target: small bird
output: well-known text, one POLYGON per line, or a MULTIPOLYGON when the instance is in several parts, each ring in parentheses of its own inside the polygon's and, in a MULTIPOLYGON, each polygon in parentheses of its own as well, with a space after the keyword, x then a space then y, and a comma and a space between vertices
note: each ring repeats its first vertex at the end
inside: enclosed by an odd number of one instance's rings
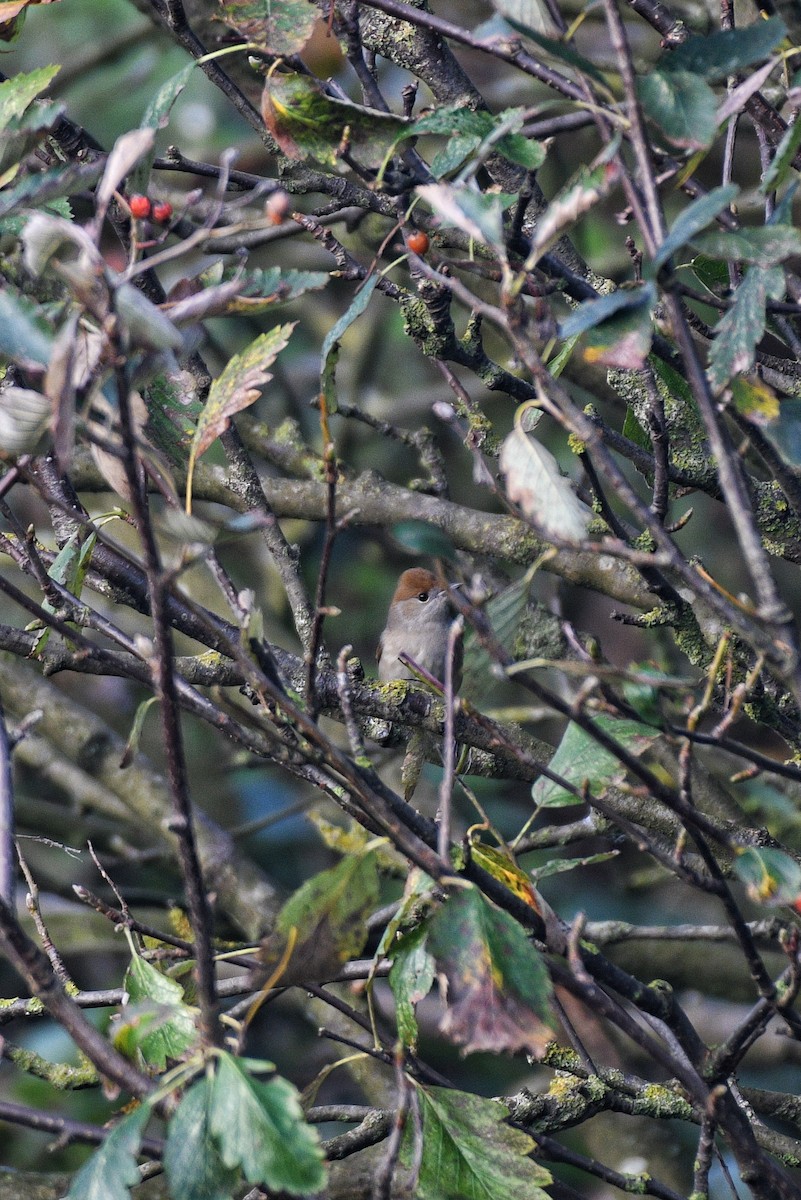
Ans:
MULTIPOLYGON (((415 680, 415 674, 398 657, 403 653, 439 681, 444 681, 448 644, 448 631, 454 616, 449 589, 443 587, 433 573, 423 568, 410 568, 401 574, 390 605, 386 625, 378 645, 377 656, 380 681, 415 680)), ((454 664, 454 688, 457 692, 461 681, 462 650, 461 641, 456 642, 454 664)))

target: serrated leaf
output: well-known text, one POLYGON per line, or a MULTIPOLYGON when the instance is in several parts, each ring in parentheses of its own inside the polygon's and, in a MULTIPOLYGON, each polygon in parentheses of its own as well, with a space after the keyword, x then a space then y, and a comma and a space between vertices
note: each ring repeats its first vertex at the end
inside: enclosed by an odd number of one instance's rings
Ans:
POLYGON ((506 492, 512 502, 518 504, 525 515, 535 526, 543 538, 579 543, 586 535, 593 513, 576 495, 570 481, 562 475, 557 460, 546 447, 523 432, 518 424, 504 440, 499 457, 499 467, 505 478, 506 492))
POLYGON ((785 292, 784 271, 779 267, 766 268, 751 266, 733 296, 731 306, 715 327, 715 337, 710 346, 708 376, 713 391, 721 391, 735 375, 749 371, 753 364, 755 349, 766 328, 766 308, 768 301, 782 299, 785 292))
POLYGON ((749 847, 734 857, 733 872, 745 883, 749 896, 754 902, 772 906, 796 904, 801 896, 801 865, 783 851, 767 847, 749 847))
POLYGON ((266 80, 262 101, 262 114, 267 127, 286 156, 294 161, 310 157, 329 167, 337 166, 339 146, 345 143, 367 165, 378 166, 396 141, 398 134, 408 122, 403 118, 328 96, 312 78, 295 74, 285 75, 274 71, 266 80))
POLYGON ((717 98, 708 84, 698 75, 688 72, 656 68, 637 79, 638 97, 647 116, 671 144, 688 149, 707 149, 713 142, 717 127, 717 98))
POLYGON ((329 413, 336 412, 335 372, 341 339, 349 328, 367 308, 373 293, 379 281, 379 276, 374 273, 369 276, 356 293, 347 310, 327 333, 324 339, 321 352, 321 391, 329 413))
POLYGON ((146 1125, 151 1114, 149 1106, 141 1105, 122 1120, 111 1132, 101 1145, 73 1178, 65 1200, 130 1200, 131 1194, 130 1189, 141 1182, 136 1157, 146 1125))
POLYGON ((443 1034, 460 1046, 465 1054, 483 1050, 516 1052, 524 1049, 539 1057, 553 1036, 551 1004, 551 981, 545 964, 520 925, 510 916, 490 903, 474 886, 456 889, 428 921, 429 948, 437 960, 437 968, 447 979, 447 1007, 439 1028, 443 1034))
POLYGON ((679 214, 654 257, 650 270, 655 274, 674 253, 687 243, 691 241, 725 209, 729 207, 739 193, 738 185, 728 184, 714 189, 694 201, 679 214))
MULTIPOLYGON (((5 218, 9 214, 22 207, 31 208, 43 205, 53 205, 66 204, 64 196, 88 189, 95 184, 102 173, 102 162, 87 163, 70 163, 45 171, 28 175, 15 185, 0 191, 0 218, 5 218)), ((69 211, 61 211, 58 215, 69 217, 69 211)))
POLYGON ((213 1086, 213 1080, 206 1076, 186 1092, 170 1121, 165 1146, 163 1162, 172 1200, 229 1200, 239 1179, 239 1171, 224 1164, 211 1131, 210 1120, 213 1086))
POLYGON ((699 76, 710 82, 720 81, 769 56, 787 34, 786 26, 780 17, 774 16, 767 20, 759 19, 746 26, 735 29, 719 30, 704 36, 694 35, 675 48, 660 61, 660 67, 668 71, 680 71, 699 76))
POLYGON ((265 1184, 269 1188, 297 1195, 311 1194, 323 1187, 326 1177, 322 1151, 316 1131, 305 1122, 296 1089, 285 1079, 276 1077, 265 1083, 251 1076, 244 1060, 220 1052, 218 1058, 208 1118, 209 1125, 219 1144, 221 1158, 228 1168, 241 1168, 248 1182, 265 1184))
POLYGON ((169 1059, 182 1059, 197 1040, 198 1035, 193 1011, 184 1002, 184 990, 182 986, 158 970, 138 954, 134 954, 126 972, 124 987, 132 1003, 140 1005, 147 1001, 153 1005, 160 1019, 165 1018, 158 1028, 144 1033, 138 1045, 146 1062, 157 1071, 163 1071, 169 1059))
POLYGON ((29 73, 19 73, 15 77, 0 82, 0 133, 6 128, 12 118, 20 117, 37 96, 47 88, 60 69, 60 65, 51 65, 39 68, 29 73))
MULTIPOLYGON (((417 1086, 416 1093, 420 1104, 422 1151, 415 1194, 416 1200, 489 1200, 496 1197, 512 1197, 516 1200, 550 1200, 543 1189, 553 1181, 550 1172, 529 1157, 536 1144, 528 1134, 507 1124, 508 1109, 500 1102, 453 1089, 417 1086)), ((404 1167, 411 1168, 418 1158, 414 1122, 406 1121, 400 1155, 404 1167)))
POLYGON ((195 462, 228 427, 233 416, 254 403, 259 397, 264 386, 273 377, 268 369, 288 343, 296 323, 275 327, 267 333, 259 335, 245 350, 230 359, 220 375, 212 383, 207 400, 198 420, 190 451, 187 478, 187 510, 191 510, 191 486, 195 462))
POLYGON ((435 976, 435 960, 427 948, 427 931, 423 925, 401 936, 391 948, 392 966, 389 973, 389 981, 394 997, 398 1035, 404 1046, 414 1051, 417 1045, 418 1029, 414 1006, 430 992, 435 976))
POLYGON ((311 0, 230 0, 221 7, 220 17, 247 40, 273 55, 290 55, 302 52, 313 31, 314 26, 320 14, 311 0))
POLYGON ((704 255, 728 261, 738 261, 765 267, 776 265, 790 257, 801 253, 801 231, 789 226, 770 225, 735 231, 712 230, 692 240, 704 255))
POLYGON ((277 918, 274 932, 263 943, 260 954, 267 973, 281 961, 289 950, 289 956, 280 974, 281 984, 297 982, 319 982, 338 972, 344 962, 362 952, 368 938, 367 917, 376 909, 379 894, 378 873, 375 848, 345 858, 335 866, 314 876, 286 901, 277 918))
MULTIPOLYGON (((572 721, 567 727, 549 766, 550 770, 578 788, 585 786, 601 798, 608 789, 625 776, 625 770, 618 758, 572 721)), ((593 724, 620 743, 630 754, 641 755, 660 735, 659 730, 631 720, 603 715, 593 719, 593 724)), ((554 781, 541 777, 532 785, 532 799, 537 807, 559 807, 581 803, 575 795, 554 781)))
POLYGON ((467 186, 444 183, 435 183, 417 187, 416 191, 442 221, 460 230, 476 241, 488 245, 501 256, 505 256, 503 229, 503 202, 499 196, 482 194, 467 186))

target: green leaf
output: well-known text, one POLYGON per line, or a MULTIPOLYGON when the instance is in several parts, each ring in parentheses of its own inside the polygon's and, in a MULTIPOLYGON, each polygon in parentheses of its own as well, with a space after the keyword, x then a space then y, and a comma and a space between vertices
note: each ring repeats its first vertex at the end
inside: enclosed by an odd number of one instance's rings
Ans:
POLYGON ((729 207, 739 193, 738 185, 730 184, 713 189, 705 195, 698 198, 680 213, 655 255, 649 271, 655 275, 673 254, 687 243, 691 241, 725 209, 729 207))
POLYGON ((764 426, 764 433, 784 461, 795 467, 801 467, 801 399, 791 397, 781 400, 778 417, 764 426))
POLYGON ((395 143, 398 134, 407 124, 406 119, 328 96, 315 81, 305 76, 273 72, 267 79, 262 99, 262 111, 267 127, 286 156, 294 161, 311 157, 332 168, 338 164, 338 150, 345 137, 352 152, 367 166, 378 166, 395 143))
POLYGON ((721 81, 751 65, 762 61, 767 58, 787 34, 786 26, 780 17, 774 16, 767 20, 759 19, 742 28, 716 31, 706 36, 692 36, 660 60, 660 68, 670 72, 679 71, 702 77, 709 82, 721 81))
POLYGON ((578 858, 552 860, 530 871, 532 882, 537 883, 543 878, 573 870, 580 867, 584 867, 606 862, 617 857, 621 851, 612 850, 578 858))
POLYGON ((259 397, 264 386, 273 377, 268 369, 288 343, 296 324, 292 323, 275 327, 267 333, 259 335, 245 350, 230 359, 221 373, 212 383, 207 400, 199 417, 190 449, 187 484, 187 509, 191 509, 191 485, 195 462, 228 427, 233 416, 254 403, 259 397))
POLYGON ((551 981, 545 964, 520 925, 510 916, 493 905, 474 886, 456 888, 428 921, 429 947, 447 981, 447 1008, 439 1027, 442 1033, 461 1047, 463 1052, 526 1050, 539 1057, 553 1036, 551 1005, 551 981))
MULTIPOLYGON (((507 650, 512 650, 526 606, 531 586, 531 573, 526 574, 490 599, 484 607, 484 611, 496 638, 507 650)), ((465 640, 463 675, 461 694, 467 698, 473 698, 480 703, 480 697, 486 694, 491 673, 491 661, 489 653, 481 644, 474 630, 470 630, 465 640)))
MULTIPOLYGON (((174 75, 163 83, 149 104, 140 123, 140 128, 161 129, 168 125, 169 114, 177 98, 186 86, 196 65, 193 59, 174 75)), ((129 193, 147 192, 152 165, 155 155, 155 145, 146 152, 131 173, 128 184, 129 193)))
POLYGON ((650 452, 652 448, 651 439, 645 431, 631 408, 627 407, 622 430, 623 435, 640 447, 650 452))
POLYGON ((285 902, 278 916, 274 933, 263 943, 260 956, 267 970, 276 965, 290 952, 280 976, 281 983, 304 982, 319 982, 338 972, 344 962, 359 955, 365 946, 368 936, 367 919, 377 906, 379 894, 377 852, 375 848, 343 858, 336 866, 313 876, 285 902))
POLYGON ((73 1178, 65 1200, 130 1200, 132 1187, 141 1183, 136 1157, 146 1125, 151 1115, 149 1106, 141 1105, 122 1120, 73 1178))
POLYGON ((34 70, 29 73, 20 73, 14 77, 0 83, 0 133, 4 130, 12 119, 20 117, 36 97, 47 88, 60 69, 60 65, 51 65, 34 70))
POLYGON ((766 194, 781 187, 787 178, 801 143, 801 122, 796 119, 785 132, 762 179, 759 190, 762 194, 766 194))
POLYGON ((52 353, 53 335, 41 309, 25 297, 8 289, 0 290, 0 352, 21 365, 30 364, 43 367, 49 363, 52 353))
POLYGON ((447 144, 432 157, 430 165, 431 172, 435 179, 439 180, 457 170, 469 156, 473 154, 481 143, 481 137, 468 134, 456 134, 448 140, 447 144))
POLYGON ((717 392, 723 389, 735 375, 749 371, 753 364, 755 348, 766 328, 766 307, 768 300, 781 300, 785 292, 784 271, 779 267, 765 268, 753 266, 749 268, 733 297, 732 305, 715 327, 715 338, 710 346, 708 375, 711 387, 717 392))
POLYGON ((239 1178, 239 1170, 225 1166, 211 1132, 210 1115, 214 1083, 212 1078, 206 1076, 186 1092, 170 1121, 165 1146, 163 1162, 172 1200, 230 1200, 239 1178))
POLYGON ((602 296, 579 304, 560 325, 560 336, 564 338, 572 337, 583 333, 625 309, 650 307, 655 303, 656 293, 653 284, 648 283, 630 288, 621 288, 602 296))
POLYGON ((776 265, 801 252, 801 231, 789 226, 769 225, 769 226, 731 231, 716 230, 710 231, 692 240, 704 255, 728 261, 739 261, 765 267, 776 265))
POLYGON ((373 293, 379 281, 379 275, 374 273, 369 276, 356 293, 347 310, 327 333, 324 339, 321 352, 321 390, 329 413, 336 412, 335 373, 341 339, 347 330, 367 308, 373 293))
POLYGON ((158 970, 138 954, 134 954, 127 970, 124 985, 132 1003, 138 1005, 148 1001, 152 1006, 159 1026, 154 1029, 147 1023, 139 1040, 139 1048, 146 1062, 157 1071, 163 1071, 169 1059, 183 1059, 198 1039, 194 1011, 184 1003, 184 988, 158 970))
POLYGON ((698 75, 683 71, 666 70, 657 68, 638 78, 637 83, 638 96, 646 115, 672 145, 692 149, 707 149, 713 142, 717 127, 717 98, 707 83, 698 75))
POLYGON ((417 1045, 418 1031, 414 1006, 430 992, 435 976, 435 960, 427 948, 427 932, 424 926, 419 926, 400 937, 390 950, 393 962, 389 975, 389 981, 395 1001, 397 1031, 403 1045, 414 1051, 417 1045))
POLYGON ((103 171, 103 162, 67 164, 45 171, 24 176, 16 185, 0 190, 0 218, 4 218, 17 209, 51 205, 56 213, 69 218, 71 214, 68 208, 64 210, 66 203, 65 196, 87 190, 97 182, 103 171))
POLYGON ((227 306, 227 314, 233 315, 241 313, 248 315, 260 314, 277 304, 290 302, 309 292, 323 289, 329 282, 331 277, 329 273, 321 271, 303 271, 276 267, 264 269, 254 269, 239 273, 235 267, 224 272, 223 280, 240 278, 242 285, 240 292, 227 306))
MULTIPOLYGON (((421 1113, 422 1154, 415 1193, 416 1200, 488 1200, 510 1196, 517 1200, 550 1200, 544 1189, 553 1181, 550 1172, 529 1157, 537 1145, 529 1135, 507 1124, 509 1110, 501 1102, 452 1089, 418 1086, 416 1091, 421 1113)), ((419 1153, 414 1122, 407 1119, 400 1152, 401 1162, 409 1170, 416 1161, 419 1153)))
MULTIPOLYGON (((549 765, 550 770, 578 788, 587 787, 601 798, 606 790, 624 777, 625 771, 618 758, 572 721, 568 726, 549 765)), ((620 743, 629 753, 640 756, 660 735, 658 731, 646 725, 630 720, 603 715, 593 719, 593 724, 620 743)), ((575 795, 554 781, 541 777, 532 785, 532 798, 537 807, 559 807, 577 804, 581 802, 575 795)))
POLYGON ((795 905, 801 896, 801 865, 782 850, 763 847, 749 847, 737 855, 733 862, 733 871, 745 883, 749 896, 753 901, 770 906, 795 905))
POLYGON ((449 561, 456 561, 456 551, 452 541, 444 531, 424 521, 410 520, 397 523, 391 527, 390 532, 394 540, 402 547, 417 555, 439 558, 449 561))
POLYGON ((324 1186, 326 1177, 322 1151, 316 1131, 306 1124, 296 1089, 286 1080, 276 1077, 265 1083, 253 1077, 247 1069, 247 1063, 226 1053, 219 1053, 207 1123, 218 1141, 222 1160, 228 1168, 241 1168, 248 1182, 263 1184, 272 1189, 298 1195, 312 1194, 324 1186))
POLYGON ((309 39, 320 14, 315 5, 308 0, 231 0, 223 5, 219 16, 245 39, 273 55, 291 55, 301 52, 309 39))
POLYGON ((700 283, 713 295, 718 297, 730 289, 730 280, 728 270, 724 262, 719 259, 712 259, 704 255, 700 254, 693 257, 690 263, 693 272, 700 283))

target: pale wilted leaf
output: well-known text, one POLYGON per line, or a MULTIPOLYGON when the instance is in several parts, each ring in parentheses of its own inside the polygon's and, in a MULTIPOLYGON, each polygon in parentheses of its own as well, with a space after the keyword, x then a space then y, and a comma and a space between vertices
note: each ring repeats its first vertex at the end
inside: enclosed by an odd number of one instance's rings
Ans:
POLYGON ((96 201, 99 214, 104 212, 114 192, 131 171, 139 160, 152 149, 155 138, 155 131, 151 128, 140 128, 128 132, 118 138, 108 158, 104 174, 96 193, 96 201))
POLYGON ((3 456, 15 457, 22 454, 33 452, 47 429, 52 415, 52 404, 48 397, 34 390, 10 386, 0 390, 0 452, 3 456))
POLYGON ((500 197, 480 194, 467 187, 441 183, 419 186, 416 191, 431 207, 444 223, 459 229, 478 242, 488 245, 503 256, 505 252, 503 236, 503 205, 500 197))
POLYGON ((562 475, 557 461, 550 451, 516 426, 503 442, 499 461, 500 469, 506 480, 506 492, 510 499, 519 505, 525 515, 544 537, 579 543, 586 535, 593 512, 576 496, 571 481, 562 475))
POLYGON ((279 353, 287 344, 296 323, 281 325, 256 338, 243 352, 231 358, 218 378, 212 383, 206 403, 198 420, 190 452, 187 486, 187 510, 191 509, 191 485, 195 462, 228 427, 232 416, 256 402, 264 385, 273 377, 268 369, 279 353))

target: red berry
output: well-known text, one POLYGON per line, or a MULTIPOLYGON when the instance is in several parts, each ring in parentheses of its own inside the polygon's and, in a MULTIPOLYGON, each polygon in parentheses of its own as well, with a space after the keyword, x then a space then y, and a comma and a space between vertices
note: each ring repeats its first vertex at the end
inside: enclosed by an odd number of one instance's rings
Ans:
POLYGON ((422 257, 427 253, 430 243, 428 235, 423 230, 416 230, 409 235, 407 240, 408 248, 414 253, 422 257))
POLYGON ((148 197, 142 194, 134 194, 129 201, 129 205, 132 217, 139 219, 145 219, 151 214, 151 203, 148 197))
POLYGON ((153 205, 152 214, 154 221, 159 224, 167 224, 173 215, 173 207, 170 203, 166 202, 158 202, 153 205))

